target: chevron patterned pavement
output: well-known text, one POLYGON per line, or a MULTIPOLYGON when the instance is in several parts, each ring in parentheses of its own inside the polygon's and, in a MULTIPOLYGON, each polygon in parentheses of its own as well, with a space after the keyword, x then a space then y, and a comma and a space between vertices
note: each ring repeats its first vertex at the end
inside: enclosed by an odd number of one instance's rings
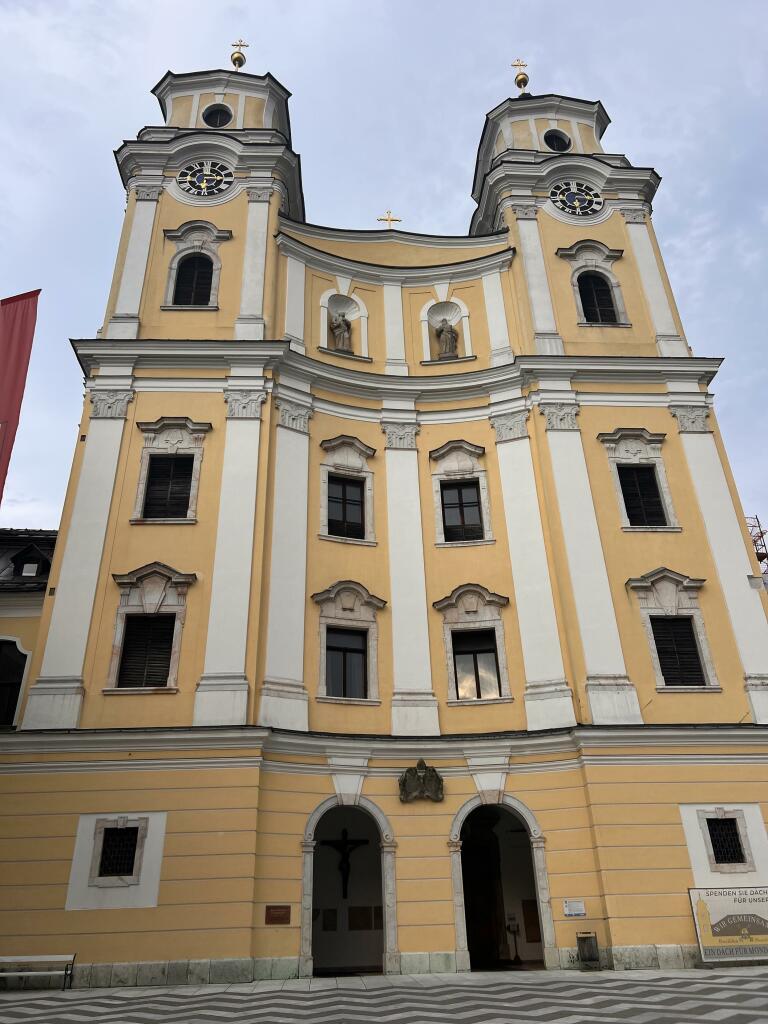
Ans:
POLYGON ((29 992, 0 993, 0 1024, 226 1024, 441 1024, 619 1024, 768 1024, 768 968, 735 968, 711 971, 602 973, 590 974, 556 971, 538 973, 399 976, 255 982, 251 984, 194 988, 134 988, 39 993, 29 992))

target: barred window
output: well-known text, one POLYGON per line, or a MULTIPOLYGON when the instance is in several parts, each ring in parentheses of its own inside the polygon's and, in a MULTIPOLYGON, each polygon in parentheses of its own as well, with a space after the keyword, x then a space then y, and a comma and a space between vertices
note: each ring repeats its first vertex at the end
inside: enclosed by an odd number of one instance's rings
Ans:
POLYGON ((714 859, 716 864, 740 864, 747 863, 742 843, 737 820, 733 818, 710 817, 706 819, 707 826, 711 842, 714 859))
POLYGON ((98 873, 99 877, 132 876, 134 872, 134 868, 139 830, 136 826, 121 827, 105 827, 103 834, 103 839, 98 873))

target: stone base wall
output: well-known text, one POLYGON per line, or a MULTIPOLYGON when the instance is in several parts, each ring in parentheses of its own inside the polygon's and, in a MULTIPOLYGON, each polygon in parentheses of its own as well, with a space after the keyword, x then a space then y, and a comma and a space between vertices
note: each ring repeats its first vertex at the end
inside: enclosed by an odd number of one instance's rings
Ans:
MULTIPOLYGON (((264 980, 285 980, 299 977, 299 957, 280 958, 248 958, 127 963, 75 964, 73 989, 130 987, 240 984, 264 980)), ((619 971, 638 969, 667 970, 681 970, 702 966, 698 947, 691 945, 644 945, 606 948, 600 950, 601 968, 619 971)), ((450 952, 400 953, 400 974, 456 973, 456 955, 450 952)), ((0 990, 21 989, 61 989, 61 977, 0 978, 0 990)), ((553 966, 568 970, 579 970, 577 948, 559 948, 559 963, 553 966)))

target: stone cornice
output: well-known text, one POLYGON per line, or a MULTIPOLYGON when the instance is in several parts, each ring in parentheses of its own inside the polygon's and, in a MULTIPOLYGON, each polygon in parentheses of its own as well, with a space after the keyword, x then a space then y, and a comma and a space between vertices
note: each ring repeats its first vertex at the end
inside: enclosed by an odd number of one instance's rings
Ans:
POLYGON ((508 234, 507 229, 492 234, 473 236, 446 236, 431 234, 423 234, 396 229, 391 230, 341 229, 321 225, 297 222, 281 215, 279 222, 280 227, 309 237, 331 241, 360 242, 395 242, 406 245, 446 248, 465 248, 474 249, 499 245, 507 246, 508 234))
MULTIPOLYGON (((83 339, 71 341, 86 378, 97 369, 106 376, 114 367, 139 369, 176 368, 182 373, 191 368, 229 371, 233 365, 253 367, 255 373, 289 371, 293 378, 338 394, 380 401, 386 399, 435 402, 472 398, 487 398, 491 393, 510 387, 525 387, 554 380, 579 382, 673 384, 683 381, 708 386, 718 371, 722 359, 699 357, 562 356, 529 355, 517 356, 511 363, 462 373, 430 376, 402 376, 381 374, 328 364, 291 350, 287 341, 244 341, 83 339)), ((669 394, 658 394, 659 404, 666 406, 669 402, 669 394)), ((139 389, 148 378, 137 378, 135 384, 139 389)))
POLYGON ((374 264, 350 259, 327 253, 308 245, 289 235, 280 232, 277 236, 277 246, 284 255, 292 256, 310 267, 330 274, 352 278, 357 281, 376 284, 392 283, 406 286, 429 284, 439 281, 461 281, 475 279, 485 273, 507 269, 514 256, 515 248, 508 248, 499 252, 456 263, 430 265, 421 267, 374 264))

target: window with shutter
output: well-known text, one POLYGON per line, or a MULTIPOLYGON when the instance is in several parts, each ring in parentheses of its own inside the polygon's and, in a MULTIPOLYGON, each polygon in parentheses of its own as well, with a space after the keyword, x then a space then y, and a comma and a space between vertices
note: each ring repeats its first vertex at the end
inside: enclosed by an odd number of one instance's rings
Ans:
POLYGON ((660 667, 665 686, 705 686, 706 682, 697 645, 692 618, 688 616, 651 616, 650 620, 660 667))
POLYGON ((479 485, 476 480, 457 482, 441 482, 442 512, 445 542, 452 542, 483 539, 483 529, 479 485))
POLYGON ((584 316, 586 323, 605 324, 616 324, 618 320, 611 286, 607 279, 600 274, 592 272, 581 273, 578 279, 578 287, 584 316))
POLYGON ((746 864, 746 858, 740 834, 737 820, 732 817, 709 817, 706 821, 712 847, 712 853, 716 864, 746 864))
POLYGON ((194 462, 194 455, 152 455, 149 460, 143 514, 144 519, 186 518, 188 513, 194 462))
POLYGON ((158 614, 130 614, 125 617, 125 626, 117 685, 119 687, 161 687, 167 685, 170 666, 176 615, 162 613, 158 614))
POLYGON ((651 465, 633 464, 618 464, 617 469, 628 521, 631 526, 667 526, 667 520, 657 480, 655 467, 651 465))
POLYGON ((181 260, 177 268, 173 299, 173 305, 198 306, 208 306, 210 302, 211 291, 213 278, 213 262, 209 257, 202 255, 190 255, 181 260))
POLYGON ((357 479, 329 474, 328 481, 328 533, 333 536, 356 538, 361 539, 365 537, 364 505, 364 481, 357 479))

